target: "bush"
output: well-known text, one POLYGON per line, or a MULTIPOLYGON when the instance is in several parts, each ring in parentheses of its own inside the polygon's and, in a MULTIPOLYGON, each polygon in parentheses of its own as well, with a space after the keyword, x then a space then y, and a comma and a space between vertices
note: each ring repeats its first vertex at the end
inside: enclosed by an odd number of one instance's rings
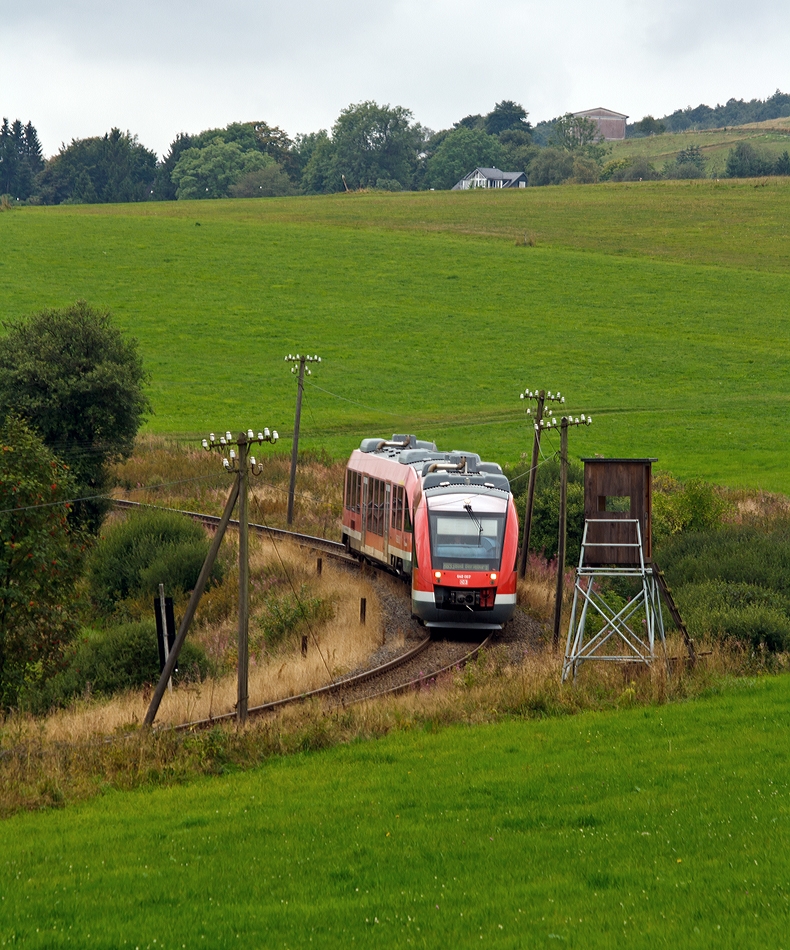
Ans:
POLYGON ((563 183, 574 176, 574 155, 568 151, 550 147, 541 150, 529 165, 527 172, 529 186, 536 186, 557 185, 563 183))
POLYGON ((756 647, 762 645, 774 651, 787 649, 790 644, 790 600, 778 592, 753 584, 741 582, 730 583, 720 580, 710 580, 694 584, 685 584, 677 593, 676 599, 692 636, 707 636, 717 639, 730 639, 756 647))
POLYGON ((657 544, 682 531, 709 531, 721 526, 723 518, 730 509, 728 504, 712 485, 700 479, 692 479, 683 485, 675 480, 660 476, 654 484, 653 503, 653 537, 657 544))
MULTIPOLYGON (((560 464, 558 460, 552 460, 538 467, 530 539, 530 550, 550 559, 556 557, 558 547, 560 464)), ((578 461, 570 459, 568 470, 566 565, 578 564, 584 524, 584 500, 583 465, 578 461)), ((528 488, 528 467, 517 467, 505 472, 511 480, 514 499, 523 533, 523 520, 528 488)))
MULTIPOLYGON (((102 535, 90 560, 89 577, 91 594, 98 607, 110 613, 121 600, 149 593, 153 596, 158 590, 158 584, 163 583, 168 594, 193 590, 209 547, 209 542, 201 526, 187 517, 171 512, 151 510, 134 514, 108 528, 102 535)), ((221 580, 221 568, 218 561, 212 571, 212 579, 221 580)))
POLYGON ((645 181, 659 180, 663 176, 648 162, 647 158, 639 157, 630 161, 627 165, 616 168, 611 173, 610 180, 620 182, 645 181))
POLYGON ((774 173, 774 164, 771 159, 761 154, 748 142, 740 142, 728 154, 726 162, 725 176, 731 178, 749 178, 770 175, 774 173))
POLYGON ((290 196, 296 194, 296 188, 282 166, 278 164, 274 164, 248 173, 240 178, 238 182, 230 187, 229 192, 232 197, 238 198, 271 197, 290 196))
MULTIPOLYGON (((53 707, 64 705, 76 697, 89 695, 108 696, 121 691, 157 682, 160 675, 156 628, 154 622, 138 622, 87 633, 78 641, 66 668, 49 681, 40 691, 27 697, 27 703, 35 712, 44 712, 53 707)), ((176 682, 203 678, 210 668, 205 653, 199 645, 188 640, 184 644, 178 662, 178 673, 173 676, 176 682)))

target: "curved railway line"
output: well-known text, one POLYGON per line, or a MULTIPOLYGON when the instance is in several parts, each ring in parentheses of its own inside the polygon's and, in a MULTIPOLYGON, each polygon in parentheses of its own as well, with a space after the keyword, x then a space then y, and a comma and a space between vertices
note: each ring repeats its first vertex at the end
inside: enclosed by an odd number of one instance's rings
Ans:
MULTIPOLYGON (((335 707, 342 707, 387 695, 391 695, 422 687, 435 681, 437 677, 463 666, 476 658, 482 648, 488 645, 493 635, 489 634, 483 638, 470 641, 432 640, 429 635, 401 654, 377 666, 340 679, 317 689, 248 708, 248 717, 271 714, 286 706, 314 699, 329 699, 335 707)), ((257 524, 250 523, 250 528, 258 533, 283 540, 288 540, 323 553, 355 567, 361 566, 359 560, 348 554, 343 544, 326 539, 257 524)), ((156 508, 184 515, 210 527, 218 525, 221 519, 214 515, 117 499, 113 503, 123 509, 156 508)), ((236 712, 229 712, 203 719, 181 723, 171 728, 181 731, 205 728, 236 719, 236 712)), ((230 525, 238 526, 239 522, 231 520, 230 525)))

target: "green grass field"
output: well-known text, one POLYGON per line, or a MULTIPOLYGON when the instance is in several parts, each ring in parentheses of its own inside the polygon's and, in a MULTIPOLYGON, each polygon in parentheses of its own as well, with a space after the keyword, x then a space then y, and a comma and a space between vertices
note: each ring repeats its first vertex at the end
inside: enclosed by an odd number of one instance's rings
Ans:
POLYGON ((502 194, 427 193, 111 206, 28 208, 0 214, 0 309, 3 319, 81 299, 113 309, 121 326, 137 336, 152 377, 153 431, 193 438, 228 428, 268 425, 290 433, 296 384, 282 357, 298 349, 318 353, 325 360, 307 390, 302 443, 342 457, 362 436, 412 430, 447 447, 468 447, 505 462, 517 459, 532 438, 517 395, 524 387, 561 389, 573 411, 593 413, 594 427, 572 433, 574 454, 650 455, 679 476, 699 475, 726 484, 790 492, 787 439, 790 275, 790 180, 772 179, 763 187, 754 182, 668 182, 536 189, 502 194), (536 236, 537 246, 515 246, 526 234, 536 236))
POLYGON ((0 824, 0 945, 31 948, 334 947, 521 947, 787 948, 790 892, 790 774, 785 746, 790 717, 790 677, 733 681, 719 694, 682 704, 468 728, 393 734, 384 739, 269 762, 259 769, 171 788, 106 796, 63 811, 17 815, 0 824))
POLYGON ((691 130, 680 133, 665 133, 661 135, 630 139, 612 143, 611 159, 635 156, 645 157, 660 170, 666 161, 674 160, 678 152, 691 146, 698 146, 707 161, 707 173, 709 177, 723 176, 729 151, 741 142, 747 142, 760 152, 775 158, 790 148, 790 120, 783 118, 743 126, 729 127, 725 129, 691 130))

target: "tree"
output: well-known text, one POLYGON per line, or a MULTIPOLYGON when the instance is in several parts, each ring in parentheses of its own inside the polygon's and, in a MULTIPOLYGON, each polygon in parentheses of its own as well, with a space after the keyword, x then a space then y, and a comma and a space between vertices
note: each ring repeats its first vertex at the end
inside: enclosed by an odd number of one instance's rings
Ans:
POLYGON ((549 147, 540 150, 527 169, 528 181, 529 186, 540 186, 561 184, 573 177, 574 155, 568 151, 549 147))
POLYGON ((44 166, 42 151, 35 128, 29 121, 24 127, 19 119, 10 124, 4 117, 0 131, 0 194, 7 194, 17 199, 26 200, 35 192, 35 178, 44 166))
POLYGON ((446 136, 426 164, 426 186, 438 189, 450 189, 462 178, 477 167, 500 167, 503 160, 504 150, 498 139, 482 131, 459 126, 446 136))
MULTIPOLYGON (((16 413, 37 430, 47 446, 70 466, 79 498, 103 494, 107 483, 107 464, 130 455, 138 428, 151 407, 143 388, 146 378, 136 340, 124 336, 113 324, 109 311, 95 310, 81 300, 71 307, 58 310, 45 310, 26 319, 2 324, 7 331, 0 353, 0 419, 16 413)), ((96 531, 107 504, 97 499, 75 504, 76 522, 96 531)))
POLYGON ((774 174, 780 176, 790 176, 790 153, 786 149, 777 159, 774 166, 774 174))
POLYGON ((273 164, 258 170, 249 172, 241 177, 230 189, 230 196, 238 198, 272 197, 296 195, 296 189, 293 183, 281 165, 273 164))
POLYGON ((664 168, 664 177, 671 179, 697 179, 705 177, 705 169, 706 161, 698 145, 692 145, 679 151, 674 162, 668 162, 664 168))
POLYGON ((725 176, 731 178, 747 178, 758 177, 773 174, 773 161, 760 154, 749 142, 739 142, 728 154, 725 169, 725 176))
POLYGON ((231 187, 244 176, 275 164, 274 159, 257 151, 246 151, 236 142, 227 143, 219 139, 201 148, 189 148, 183 152, 173 170, 171 177, 176 186, 176 198, 181 199, 218 198, 228 197, 231 187))
POLYGON ((662 134, 666 131, 666 124, 656 119, 651 115, 647 115, 633 125, 633 132, 638 135, 647 136, 662 134))
POLYGON ((84 546, 80 532, 74 528, 68 499, 74 497, 75 483, 68 469, 20 418, 12 415, 0 424, 0 708, 6 709, 15 704, 26 686, 35 685, 53 675, 59 667, 65 648, 75 635, 78 627, 73 608, 75 584, 81 568, 84 546))
POLYGON ((297 137, 297 146, 303 170, 301 176, 303 190, 309 194, 319 194, 335 191, 342 188, 342 180, 336 181, 335 162, 335 147, 327 131, 322 130, 303 137, 297 137))
POLYGON ((193 137, 180 132, 171 144, 167 154, 157 166, 153 191, 153 200, 176 200, 177 187, 172 178, 172 174, 181 156, 186 150, 196 147, 193 137))
POLYGON ((518 130, 528 133, 531 127, 527 119, 528 114, 520 104, 510 100, 505 100, 496 104, 494 110, 486 115, 484 122, 484 131, 491 135, 497 135, 509 130, 518 130))
POLYGON ((37 185, 42 198, 46 204, 126 202, 147 200, 151 197, 156 171, 156 155, 138 142, 137 137, 114 128, 104 136, 72 141, 69 146, 62 146, 58 154, 48 161, 38 177, 37 185))
POLYGON ((345 107, 336 121, 332 129, 333 159, 333 172, 328 181, 335 191, 342 188, 342 174, 349 188, 374 187, 379 179, 396 180, 405 188, 410 188, 416 167, 418 151, 423 139, 423 131, 420 126, 411 124, 412 112, 400 106, 379 105, 372 100, 345 107))
POLYGON ((579 152, 596 159, 602 158, 606 148, 602 145, 603 137, 596 123, 588 118, 568 114, 555 121, 550 139, 550 145, 571 152, 579 152))

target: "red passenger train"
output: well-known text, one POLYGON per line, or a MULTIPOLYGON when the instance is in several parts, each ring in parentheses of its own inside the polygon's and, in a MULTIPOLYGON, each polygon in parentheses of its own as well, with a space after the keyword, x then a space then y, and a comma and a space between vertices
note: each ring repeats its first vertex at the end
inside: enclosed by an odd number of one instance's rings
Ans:
POLYGON ((360 449, 353 452, 347 466, 343 518, 343 540, 348 550, 411 578, 412 614, 430 628, 500 629, 513 615, 516 604, 516 571, 518 523, 509 483, 498 464, 481 461, 474 452, 439 452, 434 443, 417 440, 414 435, 393 435, 391 440, 369 438, 362 441, 360 449))

